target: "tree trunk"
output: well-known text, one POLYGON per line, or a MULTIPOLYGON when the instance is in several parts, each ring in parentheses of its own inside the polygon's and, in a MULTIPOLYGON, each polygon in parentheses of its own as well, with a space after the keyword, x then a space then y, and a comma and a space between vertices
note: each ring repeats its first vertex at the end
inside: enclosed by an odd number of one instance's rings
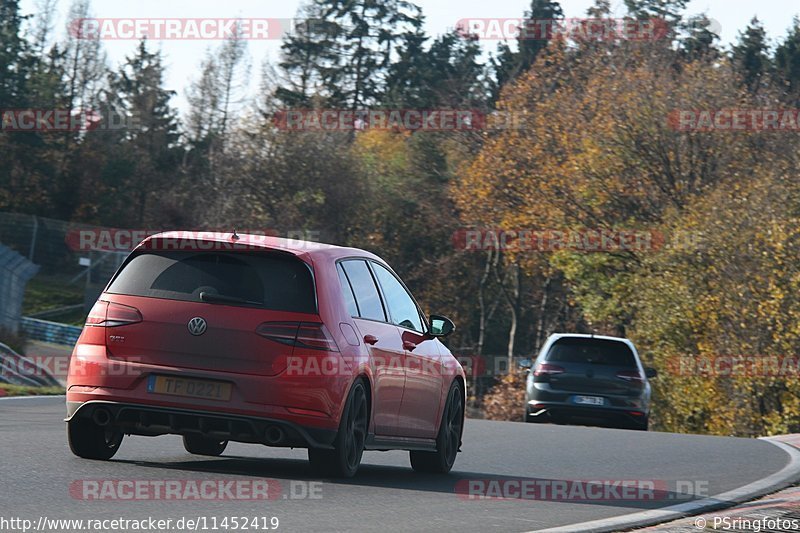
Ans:
POLYGON ((484 291, 491 270, 492 262, 492 250, 488 250, 487 253, 485 268, 479 284, 478 297, 480 313, 479 318, 479 333, 477 345, 477 351, 476 355, 482 356, 483 352, 483 347, 485 340, 485 331, 487 319, 486 312, 484 291))

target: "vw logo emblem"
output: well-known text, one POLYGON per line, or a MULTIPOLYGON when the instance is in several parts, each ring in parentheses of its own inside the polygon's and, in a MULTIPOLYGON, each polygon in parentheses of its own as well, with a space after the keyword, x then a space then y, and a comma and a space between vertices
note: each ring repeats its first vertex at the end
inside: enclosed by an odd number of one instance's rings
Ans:
POLYGON ((194 317, 189 321, 188 326, 189 331, 192 335, 197 336, 201 335, 206 332, 207 326, 206 320, 201 317, 194 317))

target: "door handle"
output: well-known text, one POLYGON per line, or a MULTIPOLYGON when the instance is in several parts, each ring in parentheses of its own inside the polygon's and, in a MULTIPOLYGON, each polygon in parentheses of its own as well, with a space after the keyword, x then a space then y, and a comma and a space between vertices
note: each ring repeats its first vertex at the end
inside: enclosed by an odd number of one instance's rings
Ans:
POLYGON ((403 347, 404 349, 409 351, 413 351, 417 346, 415 343, 408 341, 404 341, 403 343, 403 347))
POLYGON ((368 334, 364 336, 364 342, 367 344, 371 345, 375 345, 378 341, 379 339, 373 335, 368 334))

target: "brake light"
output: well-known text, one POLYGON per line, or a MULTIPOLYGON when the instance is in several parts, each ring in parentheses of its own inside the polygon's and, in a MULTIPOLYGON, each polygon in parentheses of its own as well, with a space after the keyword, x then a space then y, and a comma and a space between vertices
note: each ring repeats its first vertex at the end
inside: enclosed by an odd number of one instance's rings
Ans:
POLYGON ((337 352, 339 351, 334 339, 330 336, 323 324, 301 323, 297 333, 296 345, 316 349, 337 352))
POLYGON ((290 346, 335 352, 339 352, 338 346, 323 323, 295 322, 266 322, 258 326, 256 333, 266 338, 290 346))
POLYGON ((256 333, 264 337, 279 343, 291 346, 294 345, 297 335, 297 330, 299 327, 300 323, 294 322, 289 323, 272 322, 268 323, 263 323, 256 328, 256 333))
POLYGON ((564 373, 565 369, 559 366, 551 364, 545 363, 540 363, 536 368, 532 374, 536 377, 564 373))
POLYGON ((87 317, 86 326, 94 326, 113 327, 137 323, 142 321, 142 316, 138 309, 133 307, 116 303, 99 300, 95 304, 90 311, 87 317))
POLYGON ((91 309, 87 317, 85 324, 87 326, 98 326, 102 324, 105 320, 108 306, 108 302, 100 300, 98 300, 91 309))
POLYGON ((636 370, 629 370, 627 371, 619 371, 616 375, 617 378, 630 382, 643 382, 643 378, 641 374, 636 370))

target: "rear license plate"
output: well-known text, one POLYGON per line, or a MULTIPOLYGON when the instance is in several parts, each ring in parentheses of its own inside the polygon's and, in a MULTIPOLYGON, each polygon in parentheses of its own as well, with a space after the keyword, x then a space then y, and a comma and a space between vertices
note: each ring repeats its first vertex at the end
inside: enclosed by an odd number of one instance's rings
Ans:
POLYGON ((601 406, 605 404, 605 401, 603 397, 587 396, 574 396, 573 400, 575 404, 586 405, 599 405, 601 406))
POLYGON ((202 380, 198 380, 164 376, 151 375, 148 379, 147 388, 148 393, 164 394, 176 396, 198 398, 222 401, 229 401, 232 394, 232 386, 230 383, 202 380))

